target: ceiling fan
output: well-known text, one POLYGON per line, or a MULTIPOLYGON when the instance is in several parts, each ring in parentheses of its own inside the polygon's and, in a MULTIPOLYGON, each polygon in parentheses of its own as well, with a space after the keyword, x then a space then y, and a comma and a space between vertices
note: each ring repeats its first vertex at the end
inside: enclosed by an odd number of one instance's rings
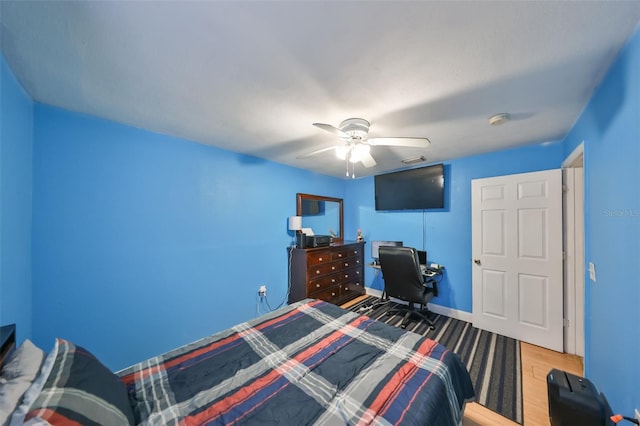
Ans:
MULTIPOLYGON (((374 167, 377 163, 370 153, 371 146, 388 146, 425 148, 430 146, 430 142, 427 138, 397 137, 368 138, 370 124, 367 120, 360 118, 350 118, 341 122, 338 128, 329 124, 319 123, 313 123, 313 125, 321 129, 338 136, 343 142, 339 145, 320 149, 297 158, 306 158, 326 151, 335 150, 335 153, 338 158, 353 163, 361 162, 366 167, 374 167)), ((349 175, 347 162, 347 176, 349 175)))

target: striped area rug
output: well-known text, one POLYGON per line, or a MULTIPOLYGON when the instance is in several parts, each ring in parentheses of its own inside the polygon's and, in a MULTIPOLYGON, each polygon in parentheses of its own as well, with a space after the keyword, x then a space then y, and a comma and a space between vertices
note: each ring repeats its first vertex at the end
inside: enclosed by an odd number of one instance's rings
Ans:
MULTIPOLYGON (((444 345, 460 356, 471 376, 476 393, 476 401, 487 408, 520 424, 523 422, 520 348, 519 341, 473 327, 471 323, 432 313, 436 329, 432 331, 425 321, 414 319, 406 329, 426 336, 444 345)), ((386 305, 371 308, 372 304, 380 300, 376 297, 371 296, 348 308, 353 311, 399 327, 404 315, 400 313, 387 316, 386 311, 397 303, 391 302, 386 305)))

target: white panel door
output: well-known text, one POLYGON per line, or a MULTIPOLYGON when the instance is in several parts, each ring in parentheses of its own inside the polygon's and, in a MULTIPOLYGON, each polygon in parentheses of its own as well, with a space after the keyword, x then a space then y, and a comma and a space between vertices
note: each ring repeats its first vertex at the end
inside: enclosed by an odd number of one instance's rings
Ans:
POLYGON ((563 348, 562 191, 562 178, 561 169, 472 180, 472 193, 473 315, 473 326, 562 352, 563 348))

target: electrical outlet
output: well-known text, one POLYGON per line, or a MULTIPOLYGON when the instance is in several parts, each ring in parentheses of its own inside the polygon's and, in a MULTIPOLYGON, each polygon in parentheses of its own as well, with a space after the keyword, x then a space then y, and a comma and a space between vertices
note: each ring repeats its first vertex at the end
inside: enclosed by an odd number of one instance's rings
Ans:
POLYGON ((591 281, 596 282, 596 275, 595 266, 593 262, 589 262, 589 274, 591 281))
POLYGON ((634 416, 637 421, 640 422, 640 410, 636 408, 634 411, 634 416))
POLYGON ((265 285, 261 285, 259 288, 258 293, 261 296, 266 296, 266 294, 267 290, 265 285))

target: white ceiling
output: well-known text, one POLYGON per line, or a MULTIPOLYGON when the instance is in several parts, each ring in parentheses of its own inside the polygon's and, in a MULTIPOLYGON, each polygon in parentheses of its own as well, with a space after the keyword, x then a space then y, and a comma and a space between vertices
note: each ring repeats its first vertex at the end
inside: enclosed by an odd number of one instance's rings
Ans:
POLYGON ((421 2, 197 1, 0 1, 1 50, 23 86, 36 101, 330 175, 345 177, 345 162, 337 160, 331 151, 300 160, 296 157, 339 142, 337 137, 312 126, 313 121, 338 125, 344 118, 361 117, 371 121, 370 137, 401 136, 430 138, 431 146, 427 149, 372 147, 372 153, 379 165, 368 170, 358 163, 355 176, 364 176, 402 168, 401 159, 424 154, 429 163, 512 147, 561 139, 576 121, 603 75, 640 20, 640 1, 425 1, 421 2), (513 120, 501 126, 489 127, 487 117, 500 112, 511 113, 513 120))

